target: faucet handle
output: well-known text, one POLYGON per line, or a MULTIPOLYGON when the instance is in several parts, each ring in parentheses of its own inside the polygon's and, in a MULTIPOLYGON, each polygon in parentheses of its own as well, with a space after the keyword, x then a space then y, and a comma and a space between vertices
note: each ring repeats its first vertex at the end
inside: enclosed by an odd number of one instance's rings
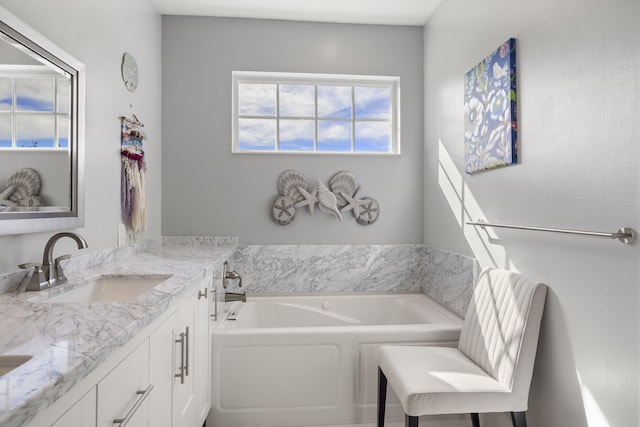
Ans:
POLYGON ((33 262, 31 263, 26 263, 20 264, 17 266, 21 269, 29 269, 34 268, 38 269, 42 266, 41 265, 33 262))
POLYGON ((26 287, 26 291, 40 291, 48 287, 49 287, 49 283, 45 277, 45 275, 41 265, 36 263, 25 263, 17 265, 19 268, 28 270, 33 268, 34 270, 32 274, 29 282, 26 287))
POLYGON ((66 276, 64 274, 60 261, 67 260, 71 258, 71 254, 65 254, 55 258, 54 263, 55 278, 58 284, 59 283, 66 282, 67 280, 66 276))

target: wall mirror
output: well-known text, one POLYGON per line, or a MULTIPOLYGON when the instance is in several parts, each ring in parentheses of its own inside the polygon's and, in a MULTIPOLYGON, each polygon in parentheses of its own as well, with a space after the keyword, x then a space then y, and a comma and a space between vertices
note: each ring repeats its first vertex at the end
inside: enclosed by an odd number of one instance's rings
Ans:
POLYGON ((17 234, 75 228, 84 226, 84 66, 59 47, 5 9, 0 7, 0 235, 17 234))

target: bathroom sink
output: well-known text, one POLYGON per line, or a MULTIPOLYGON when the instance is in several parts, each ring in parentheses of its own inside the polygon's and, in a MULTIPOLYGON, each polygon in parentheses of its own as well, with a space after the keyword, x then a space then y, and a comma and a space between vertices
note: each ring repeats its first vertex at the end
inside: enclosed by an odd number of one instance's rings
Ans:
POLYGON ((0 376, 4 375, 28 361, 33 357, 30 355, 0 355, 0 376))
POLYGON ((84 303, 86 304, 94 302, 121 302, 133 299, 155 286, 169 279, 171 275, 104 275, 63 292, 51 296, 39 297, 29 300, 33 302, 64 303, 84 303))

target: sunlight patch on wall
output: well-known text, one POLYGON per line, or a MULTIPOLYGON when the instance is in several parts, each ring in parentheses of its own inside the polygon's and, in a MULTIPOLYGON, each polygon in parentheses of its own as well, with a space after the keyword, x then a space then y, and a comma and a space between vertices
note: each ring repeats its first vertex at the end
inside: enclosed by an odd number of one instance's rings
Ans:
POLYGON ((583 382, 578 371, 575 372, 580 385, 583 403, 585 408, 585 412, 587 419, 587 423, 589 427, 611 427, 610 423, 609 423, 592 393, 583 382))
POLYGON ((520 271, 507 254, 505 248, 497 244, 498 237, 491 231, 485 231, 478 227, 467 225, 466 221, 473 221, 486 217, 480 205, 465 182, 462 174, 458 169, 442 141, 439 139, 438 150, 438 180, 440 188, 444 195, 460 229, 464 231, 464 236, 478 261, 481 267, 492 266, 508 269, 514 271, 520 271))

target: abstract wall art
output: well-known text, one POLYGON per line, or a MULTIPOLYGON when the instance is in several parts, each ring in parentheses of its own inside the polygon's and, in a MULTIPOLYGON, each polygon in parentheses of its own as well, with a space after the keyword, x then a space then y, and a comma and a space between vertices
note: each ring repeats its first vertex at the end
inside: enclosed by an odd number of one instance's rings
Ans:
POLYGON ((511 38, 500 46, 467 73, 464 78, 464 98, 465 120, 464 132, 465 148, 465 172, 469 174, 501 167, 517 163, 516 76, 516 40, 511 38))

